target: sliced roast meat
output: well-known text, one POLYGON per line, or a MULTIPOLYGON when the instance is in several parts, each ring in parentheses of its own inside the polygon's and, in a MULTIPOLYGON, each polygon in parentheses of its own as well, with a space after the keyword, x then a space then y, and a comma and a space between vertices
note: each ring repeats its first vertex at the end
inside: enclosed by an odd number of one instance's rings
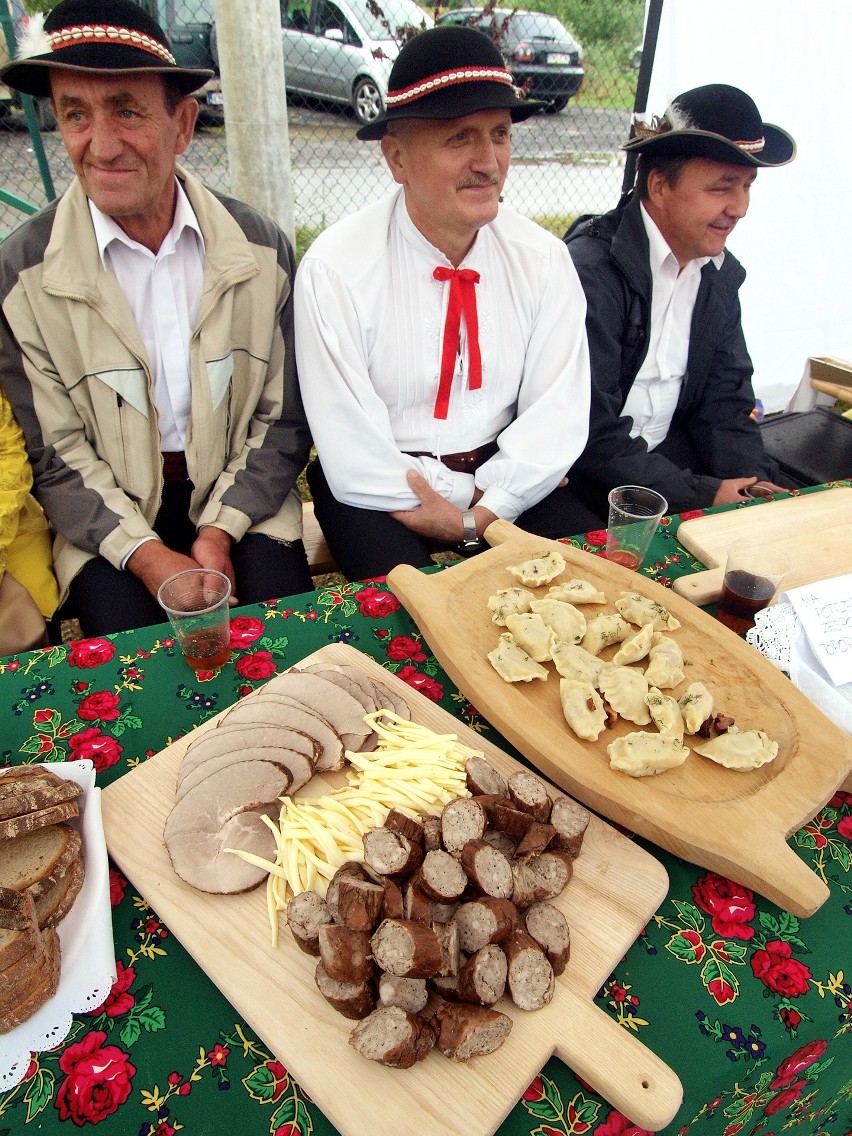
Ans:
POLYGON ((376 995, 373 982, 367 982, 361 984, 338 982, 330 978, 325 971, 321 962, 318 962, 315 973, 315 982, 320 992, 337 1012, 350 1019, 364 1019, 376 1008, 376 995))
POLYGON ((272 722, 292 728, 314 739, 318 747, 316 771, 320 772, 342 768, 344 761, 344 748, 340 737, 325 718, 290 697, 261 689, 248 696, 224 712, 221 717, 219 727, 240 723, 272 722))
POLYGON ((536 821, 545 822, 549 820, 552 803, 544 783, 536 776, 525 771, 517 771, 508 778, 509 797, 516 807, 522 811, 530 813, 536 821))
POLYGON ((359 750, 373 733, 364 721, 364 706, 353 695, 321 675, 291 670, 271 678, 264 689, 268 691, 287 695, 302 703, 309 709, 314 710, 328 721, 341 738, 346 749, 359 750))
POLYGON ((364 1057, 389 1067, 403 1069, 409 1068, 428 1055, 435 1043, 435 1032, 430 1022, 407 1012, 398 1006, 380 1006, 351 1031, 348 1042, 364 1057))
POLYGON ((438 1030, 437 1047, 444 1056, 457 1061, 466 1061, 473 1057, 492 1053, 502 1045, 512 1028, 512 1020, 507 1015, 487 1007, 445 1002, 438 1007, 434 1020, 438 1030))
POLYGON ((506 955, 498 944, 490 944, 483 947, 468 958, 458 973, 458 995, 462 1001, 483 1005, 493 1005, 504 995, 507 980, 508 966, 506 955))
POLYGON ((512 1000, 521 1010, 534 1010, 539 1009, 551 1001, 554 993, 555 985, 553 968, 536 941, 525 931, 518 929, 505 946, 508 968, 507 980, 512 1000))
POLYGON ((267 874, 265 869, 255 867, 227 850, 231 848, 249 851, 273 862, 275 855, 275 837, 261 818, 265 815, 277 819, 280 811, 279 798, 287 792, 290 775, 271 762, 246 761, 227 766, 188 792, 175 804, 166 820, 164 838, 175 872, 189 884, 202 890, 221 894, 246 890, 259 884, 267 874))
POLYGON ((506 797, 508 793, 507 779, 498 770, 482 757, 474 755, 467 759, 466 766, 466 778, 467 786, 473 796, 484 794, 506 797))
POLYGON ((557 977, 563 973, 570 956, 570 933, 568 925, 562 912, 551 904, 539 901, 528 908, 524 915, 524 923, 527 931, 543 950, 557 977))
POLYGON ((500 944, 506 942, 517 928, 520 918, 517 908, 510 900, 484 896, 459 905, 455 918, 459 934, 460 949, 470 954, 477 951, 488 944, 500 944))
POLYGON ((297 944, 303 952, 319 957, 319 930, 321 926, 331 923, 332 917, 325 899, 315 892, 306 891, 293 896, 286 909, 287 922, 297 944))
POLYGON ((460 855, 463 848, 469 841, 481 839, 486 829, 487 819, 485 811, 476 798, 456 798, 447 804, 441 813, 441 834, 444 847, 446 851, 456 856, 460 855))
POLYGON ((587 829, 591 819, 591 813, 581 805, 567 797, 559 797, 554 802, 551 813, 550 822, 556 830, 554 847, 569 853, 574 859, 578 856, 587 829))
POLYGON ((409 920, 393 920, 385 919, 371 938, 371 949, 376 963, 382 970, 401 977, 427 978, 440 973, 443 961, 443 952, 440 940, 431 927, 409 920))
POLYGON ((461 853, 461 864, 471 883, 486 895, 507 899, 512 898, 514 886, 512 865, 504 854, 483 839, 468 841, 461 853))
POLYGON ((264 746, 248 745, 244 748, 237 748, 228 753, 209 758, 199 764, 184 777, 176 791, 176 801, 180 801, 187 793, 205 781, 207 777, 229 766, 250 760, 255 761, 267 761, 276 764, 288 773, 290 780, 287 791, 287 795, 292 795, 305 785, 313 775, 314 769, 311 758, 305 754, 280 746, 264 746))

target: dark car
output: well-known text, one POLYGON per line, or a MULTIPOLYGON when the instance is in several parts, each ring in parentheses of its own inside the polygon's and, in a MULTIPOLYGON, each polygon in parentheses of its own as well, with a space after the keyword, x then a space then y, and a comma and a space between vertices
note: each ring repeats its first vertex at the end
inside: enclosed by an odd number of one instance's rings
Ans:
POLYGON ((561 111, 580 88, 584 77, 582 48, 556 17, 541 13, 521 10, 495 9, 492 13, 472 6, 447 12, 439 20, 439 24, 464 24, 475 27, 489 35, 498 44, 516 85, 524 88, 529 97, 544 102, 547 114, 561 111))

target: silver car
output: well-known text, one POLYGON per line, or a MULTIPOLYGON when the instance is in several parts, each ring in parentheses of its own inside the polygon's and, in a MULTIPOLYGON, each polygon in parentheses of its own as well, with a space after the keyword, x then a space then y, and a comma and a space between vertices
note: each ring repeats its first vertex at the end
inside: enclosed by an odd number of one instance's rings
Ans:
POLYGON ((433 26, 432 17, 411 0, 281 0, 282 34, 286 86, 288 91, 352 106, 360 124, 372 122, 383 112, 391 66, 406 35, 433 26))

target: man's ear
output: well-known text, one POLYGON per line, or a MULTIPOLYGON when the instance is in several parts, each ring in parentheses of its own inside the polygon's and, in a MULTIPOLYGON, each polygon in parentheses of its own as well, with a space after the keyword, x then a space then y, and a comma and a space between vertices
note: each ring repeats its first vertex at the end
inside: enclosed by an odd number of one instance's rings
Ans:
POLYGON ((652 169, 648 171, 647 180, 647 201, 653 205, 659 207, 661 203, 665 188, 667 188, 669 183, 665 174, 661 171, 657 169, 652 169))
POLYGON ((176 112, 179 122, 179 131, 175 150, 176 156, 184 153, 192 140, 196 121, 199 111, 198 101, 193 96, 187 96, 178 105, 176 112))
POLYGON ((403 186, 406 182, 405 168, 403 150, 399 137, 386 132, 382 137, 380 142, 383 155, 395 182, 403 186))

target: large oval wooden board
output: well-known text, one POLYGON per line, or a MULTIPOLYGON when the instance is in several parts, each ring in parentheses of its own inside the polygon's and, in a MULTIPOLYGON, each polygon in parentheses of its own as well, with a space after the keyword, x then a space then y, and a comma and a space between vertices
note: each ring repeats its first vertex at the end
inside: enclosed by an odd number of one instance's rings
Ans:
MULTIPOLYGON (((177 773, 190 739, 183 737, 102 791, 104 828, 110 855, 207 974, 305 1089, 343 1136, 392 1136, 416 1130, 420 1136, 492 1136, 551 1055, 555 1054, 640 1127, 657 1132, 671 1122, 682 1101, 682 1086, 674 1072, 594 1002, 595 995, 666 896, 669 878, 658 860, 593 815, 569 885, 556 902, 571 927, 571 957, 549 1006, 529 1014, 500 1002, 515 1024, 508 1039, 498 1052, 460 1065, 434 1053, 410 1070, 389 1070, 361 1058, 346 1042, 353 1023, 334 1012, 317 991, 313 978, 316 960, 298 950, 283 921, 279 947, 271 946, 264 890, 222 897, 194 891, 174 874, 162 838, 165 821, 174 801, 177 773)), ((354 648, 334 643, 301 662, 352 663, 383 682, 409 703, 414 720, 439 733, 452 732, 508 775, 520 767, 516 761, 354 648)), ((343 784, 341 773, 316 776, 298 796, 317 796, 343 784)), ((199 728, 214 730, 227 710, 199 728)))
MULTIPOLYGON (((449 676, 501 734, 550 779, 592 808, 676 854, 743 883, 800 917, 811 915, 827 898, 828 888, 786 843, 786 838, 819 811, 852 770, 852 740, 820 712, 762 655, 713 618, 648 578, 573 547, 528 534, 501 520, 490 525, 485 536, 494 547, 444 572, 428 575, 402 564, 389 574, 388 584, 407 608, 449 676), (672 693, 679 694, 690 681, 703 681, 714 695, 716 709, 731 713, 740 729, 761 728, 780 744, 776 761, 753 772, 734 772, 692 753, 680 768, 652 777, 636 778, 611 770, 605 745, 615 737, 638 728, 621 720, 594 743, 578 739, 564 721, 559 696, 559 677, 551 663, 549 680, 510 684, 498 676, 486 657, 503 629, 492 624, 486 600, 493 592, 518 582, 507 569, 552 547, 567 561, 566 570, 554 583, 576 576, 591 581, 607 595, 607 607, 586 608, 586 612, 611 611, 622 590, 636 590, 664 604, 683 626, 671 634, 680 644, 686 660, 686 681, 672 693)), ((600 657, 609 658, 616 652, 611 646, 600 657)))

